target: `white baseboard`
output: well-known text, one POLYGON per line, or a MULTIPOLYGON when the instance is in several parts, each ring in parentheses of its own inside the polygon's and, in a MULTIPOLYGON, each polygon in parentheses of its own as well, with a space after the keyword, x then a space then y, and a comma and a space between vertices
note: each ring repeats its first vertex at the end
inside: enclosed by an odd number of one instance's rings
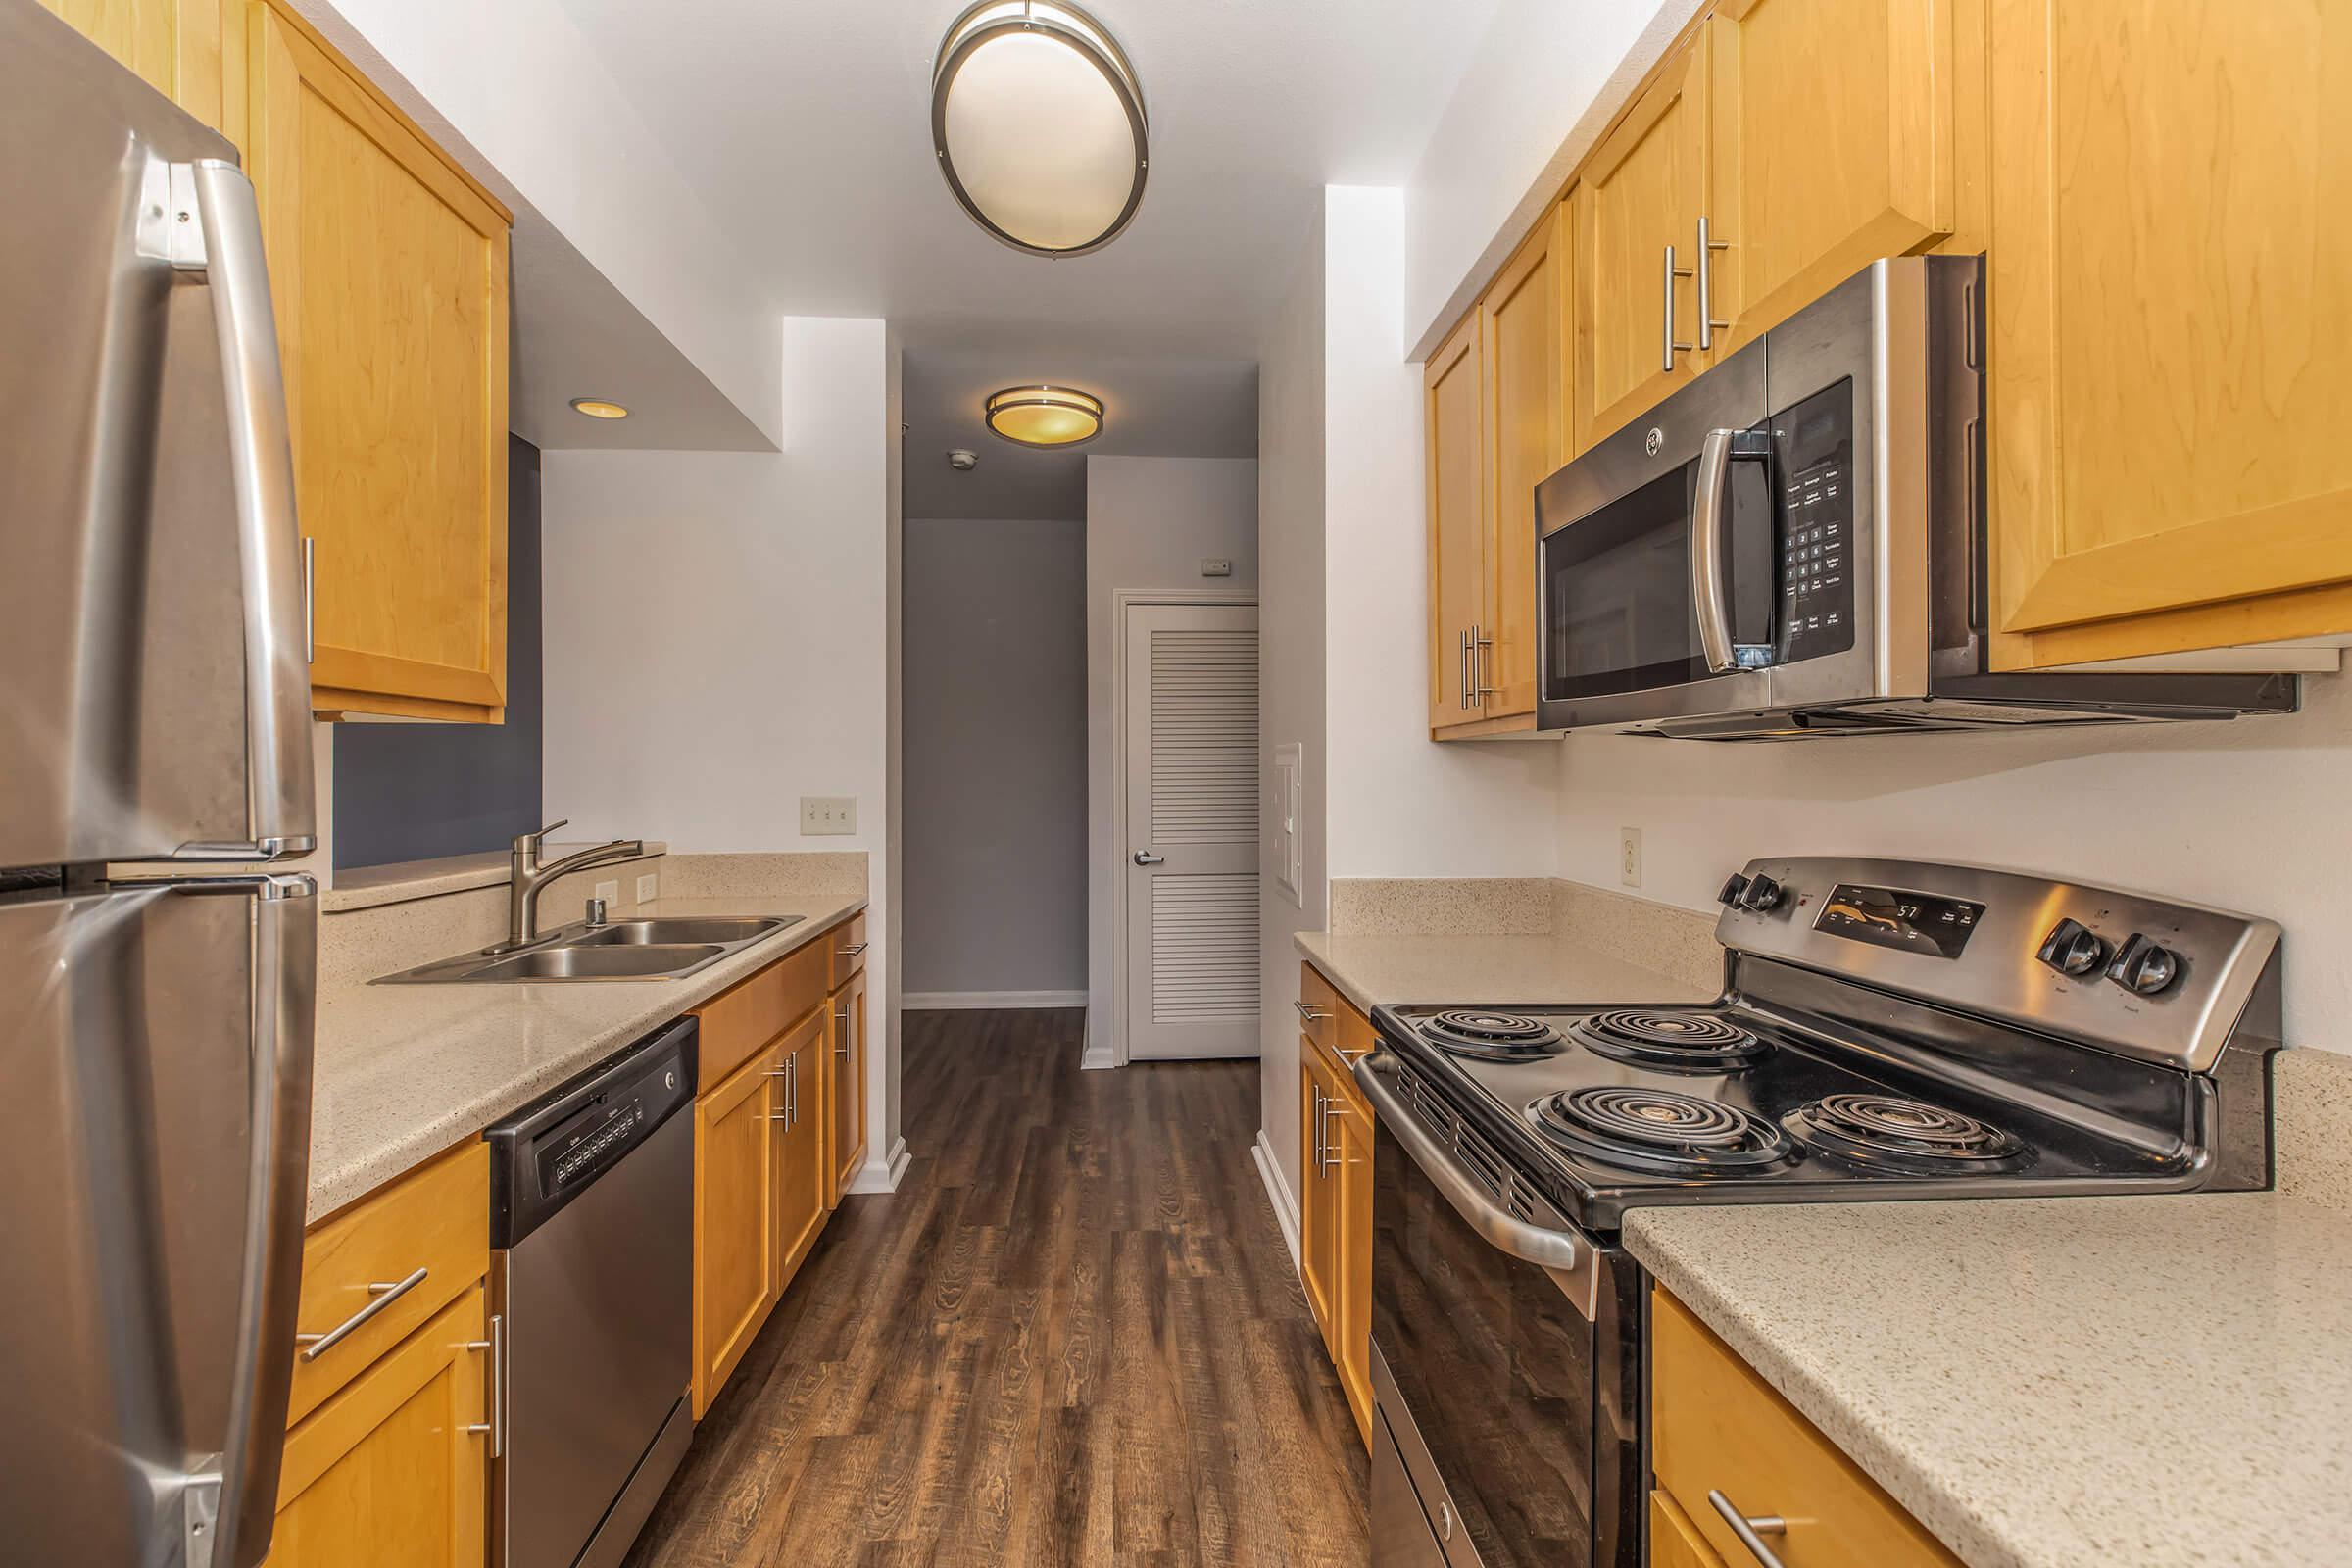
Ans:
POLYGON ((903 1135, 885 1157, 870 1160, 858 1170, 847 1189, 851 1195, 895 1193, 910 1161, 910 1155, 903 1135))
POLYGON ((1252 1147, 1251 1152, 1267 1191, 1295 1269, 1299 1267, 1300 1246, 1298 1206, 1262 1127, 1252 1147))
POLYGON ((1033 990, 1020 991, 902 992, 900 1010, 1054 1009, 1083 1007, 1089 1003, 1085 990, 1033 990))
POLYGON ((1112 1069, 1119 1066, 1107 1042, 1087 1045, 1083 1054, 1080 1065, 1082 1070, 1112 1069))

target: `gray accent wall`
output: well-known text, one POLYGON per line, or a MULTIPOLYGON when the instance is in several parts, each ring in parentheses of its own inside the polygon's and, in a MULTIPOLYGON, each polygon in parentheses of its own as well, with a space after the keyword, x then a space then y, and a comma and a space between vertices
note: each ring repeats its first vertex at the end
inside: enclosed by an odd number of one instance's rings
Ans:
POLYGON ((511 435, 509 456, 510 526, 509 542, 508 704, 503 725, 346 722, 334 727, 332 864, 343 869, 508 848, 513 836, 542 826, 542 619, 540 466, 538 448, 511 435))
POLYGON ((914 1006, 928 994, 1081 992, 1087 972, 1086 523, 1066 520, 908 520, 905 521, 903 638, 904 990, 914 1006))

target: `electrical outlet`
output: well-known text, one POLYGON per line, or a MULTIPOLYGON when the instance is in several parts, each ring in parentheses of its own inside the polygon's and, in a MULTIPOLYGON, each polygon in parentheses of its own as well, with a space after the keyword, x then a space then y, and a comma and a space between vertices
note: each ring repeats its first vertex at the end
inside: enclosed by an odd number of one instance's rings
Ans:
POLYGON ((635 900, 640 906, 654 903, 658 896, 658 874, 649 872, 638 875, 635 882, 635 900))
POLYGON ((1642 886, 1642 832, 1639 828, 1625 827, 1620 829, 1620 881, 1624 886, 1637 887, 1642 886))
POLYGON ((592 897, 604 901, 609 907, 619 903, 619 883, 617 879, 601 881, 594 884, 592 897))
POLYGON ((820 835, 848 835, 857 832, 856 797, 801 797, 801 831, 804 836, 820 835))

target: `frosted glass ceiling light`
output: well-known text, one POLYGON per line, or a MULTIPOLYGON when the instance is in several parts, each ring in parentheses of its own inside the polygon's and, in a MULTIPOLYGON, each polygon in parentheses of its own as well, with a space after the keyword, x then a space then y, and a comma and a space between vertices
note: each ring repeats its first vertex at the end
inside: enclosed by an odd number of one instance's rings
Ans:
POLYGON ((1099 398, 1073 389, 1043 384, 1010 388, 992 394, 984 404, 985 420, 992 432, 1008 441, 1031 447, 1058 447, 1080 443, 1095 437, 1103 426, 1103 405, 1099 398))
POLYGON ((942 40, 932 80, 931 124, 938 166, 958 202, 981 226, 1003 242, 1035 255, 1071 256, 1098 249, 1117 236, 1133 218, 1143 196, 1148 169, 1147 118, 1134 72, 1113 38, 1084 11, 1056 0, 982 0, 961 14, 942 40))

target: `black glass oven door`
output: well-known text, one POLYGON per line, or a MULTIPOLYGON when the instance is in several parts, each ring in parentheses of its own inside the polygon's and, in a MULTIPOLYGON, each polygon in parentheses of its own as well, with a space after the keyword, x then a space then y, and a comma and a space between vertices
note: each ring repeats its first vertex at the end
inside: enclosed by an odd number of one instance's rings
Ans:
POLYGON ((1641 1558, 1639 1301, 1623 1301, 1631 1264, 1604 1267, 1592 1320, 1546 1268, 1513 1257, 1480 1235, 1419 1167, 1384 1121, 1375 1130, 1371 1333, 1413 1426, 1446 1489, 1463 1530, 1485 1568, 1638 1568, 1641 1558))

